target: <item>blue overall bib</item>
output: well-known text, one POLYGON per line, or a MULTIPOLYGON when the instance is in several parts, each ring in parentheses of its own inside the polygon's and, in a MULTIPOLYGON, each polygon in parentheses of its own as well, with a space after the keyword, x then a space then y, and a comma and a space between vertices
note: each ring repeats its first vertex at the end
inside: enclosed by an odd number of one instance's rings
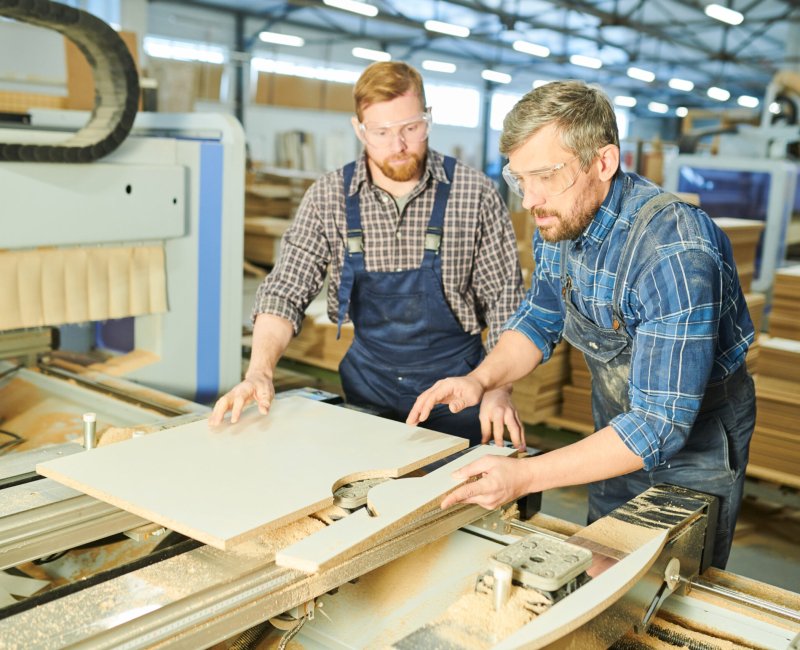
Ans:
MULTIPOLYGON (((432 213, 426 231, 423 259, 420 268, 394 272, 369 272, 365 269, 359 193, 349 194, 356 163, 349 163, 344 169, 344 189, 346 200, 347 242, 338 296, 339 300, 338 324, 340 328, 348 311, 354 326, 354 340, 339 367, 342 384, 347 400, 353 404, 374 405, 389 411, 394 419, 404 420, 419 394, 444 377, 466 375, 483 360, 484 352, 480 335, 466 333, 453 314, 444 294, 442 279, 440 249, 445 212, 455 168, 455 158, 445 157, 444 167, 448 182, 437 184, 432 213)), ((481 436, 477 405, 453 415, 447 406, 437 405, 423 426, 469 439, 471 445, 479 444, 481 436)))
MULTIPOLYGON (((642 470, 589 485, 589 523, 603 516, 652 486, 661 483, 678 485, 718 497, 720 502, 712 564, 723 569, 728 559, 736 521, 741 505, 749 446, 755 422, 755 385, 744 364, 722 381, 708 385, 696 420, 683 448, 664 464, 650 471, 642 470)), ((595 430, 603 428, 616 416, 630 410, 628 385, 633 341, 626 330, 621 310, 622 289, 626 278, 620 276, 623 269, 628 269, 640 237, 657 212, 678 199, 670 194, 659 194, 644 205, 637 214, 621 255, 613 293, 612 306, 617 329, 601 328, 577 310, 572 301, 572 284, 568 274, 567 241, 561 244, 561 279, 565 294, 566 312, 563 337, 583 353, 592 375, 592 407, 595 430)))

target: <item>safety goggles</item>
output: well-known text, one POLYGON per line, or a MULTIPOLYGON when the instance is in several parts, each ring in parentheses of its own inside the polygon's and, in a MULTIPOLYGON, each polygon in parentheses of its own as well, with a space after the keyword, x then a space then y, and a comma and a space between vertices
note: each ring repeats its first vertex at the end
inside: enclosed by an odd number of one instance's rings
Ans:
POLYGON ((414 144, 426 140, 430 132, 431 118, 430 108, 427 108, 421 115, 405 120, 377 125, 367 125, 359 122, 359 129, 366 143, 377 148, 386 148, 392 145, 398 136, 407 144, 414 144))
POLYGON ((537 195, 544 196, 550 198, 562 194, 571 188, 576 182, 580 168, 576 169, 570 168, 570 164, 579 157, 575 156, 569 160, 544 169, 526 172, 515 172, 510 169, 509 164, 505 165, 502 171, 503 177, 512 192, 520 197, 524 198, 525 192, 529 191, 537 195))

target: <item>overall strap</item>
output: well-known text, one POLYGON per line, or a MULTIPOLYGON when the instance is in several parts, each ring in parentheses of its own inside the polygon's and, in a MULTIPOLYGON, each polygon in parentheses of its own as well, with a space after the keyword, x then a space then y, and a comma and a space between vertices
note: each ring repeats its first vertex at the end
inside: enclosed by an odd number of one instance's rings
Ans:
POLYGON ((619 325, 624 324, 621 306, 623 289, 626 283, 637 246, 650 222, 662 209, 673 203, 681 202, 678 198, 670 193, 660 192, 649 200, 640 208, 635 216, 627 239, 620 255, 612 300, 612 307, 614 311, 614 318, 619 325))
POLYGON ((347 233, 345 251, 338 294, 337 340, 340 336, 341 327, 348 310, 356 273, 364 269, 363 246, 363 236, 361 226, 360 201, 359 193, 350 194, 350 186, 354 175, 356 163, 351 161, 343 169, 343 187, 345 200, 347 233))
POLYGON ((444 218, 454 176, 456 161, 454 157, 444 156, 443 165, 447 181, 438 183, 436 190, 432 212, 426 230, 425 237, 423 266, 432 266, 434 259, 439 253, 443 232, 444 218))

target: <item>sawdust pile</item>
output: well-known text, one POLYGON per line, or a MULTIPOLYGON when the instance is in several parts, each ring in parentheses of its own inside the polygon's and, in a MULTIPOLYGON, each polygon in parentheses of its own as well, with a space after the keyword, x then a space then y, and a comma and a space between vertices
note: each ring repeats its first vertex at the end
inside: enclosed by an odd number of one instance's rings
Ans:
POLYGON ((493 646, 529 622, 538 615, 532 610, 542 611, 549 606, 549 602, 542 594, 512 585, 509 599, 499 611, 494 611, 491 593, 468 593, 463 595, 430 625, 437 637, 460 648, 482 650, 493 646))

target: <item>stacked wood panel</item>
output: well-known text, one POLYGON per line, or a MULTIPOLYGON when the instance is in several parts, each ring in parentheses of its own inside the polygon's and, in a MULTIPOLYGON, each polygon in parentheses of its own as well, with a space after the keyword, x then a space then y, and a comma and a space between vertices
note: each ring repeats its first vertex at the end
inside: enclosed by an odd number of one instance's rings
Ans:
POLYGON ((246 180, 245 195, 245 223, 244 256, 247 261, 263 266, 271 267, 277 261, 280 239, 289 226, 306 190, 313 182, 315 174, 282 170, 264 170, 248 172, 246 180))
POLYGON ((748 474, 783 484, 800 487, 798 472, 800 465, 800 341, 763 336, 759 364, 759 373, 756 379, 757 411, 756 426, 750 449, 750 463, 747 469, 748 474))

